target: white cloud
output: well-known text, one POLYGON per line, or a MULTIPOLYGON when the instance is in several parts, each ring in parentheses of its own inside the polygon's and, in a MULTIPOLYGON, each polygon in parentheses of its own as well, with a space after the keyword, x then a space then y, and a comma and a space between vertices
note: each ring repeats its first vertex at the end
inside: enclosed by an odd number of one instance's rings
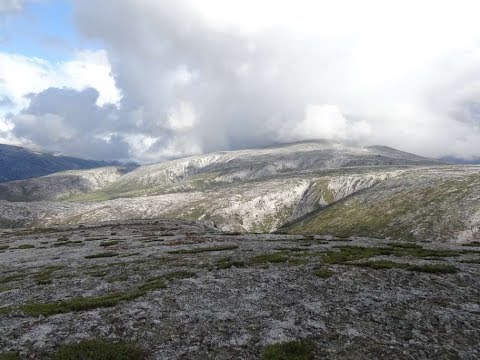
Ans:
POLYGON ((309 137, 314 138, 323 138, 343 140, 347 135, 347 121, 337 106, 331 105, 307 105, 304 121, 299 122, 294 130, 296 136, 304 139, 309 137))
POLYGON ((72 60, 55 63, 51 63, 39 58, 32 58, 16 54, 0 53, 0 94, 9 98, 14 103, 9 109, 15 112, 27 106, 29 102, 28 95, 40 92, 51 87, 65 87, 80 90, 90 87, 97 89, 100 94, 98 101, 99 106, 108 103, 118 103, 121 97, 120 91, 116 87, 107 56, 104 50, 96 51, 79 51, 72 60))
POLYGON ((315 139, 328 139, 340 141, 364 141, 370 137, 372 130, 370 125, 367 121, 351 119, 344 115, 338 107, 334 105, 314 105, 310 104, 306 106, 304 118, 297 122, 293 129, 289 127, 284 128, 279 132, 280 136, 279 140, 288 140, 292 141, 296 140, 315 139))
MULTIPOLYGON (((100 93, 95 103, 99 106, 110 104, 118 105, 121 99, 121 92, 116 86, 105 50, 87 51, 78 51, 72 59, 67 61, 52 63, 39 58, 32 58, 16 54, 0 53, 0 95, 6 100, 0 106, 0 142, 4 143, 34 146, 39 145, 44 147, 50 145, 55 147, 60 137, 64 136, 69 130, 68 126, 63 123, 66 119, 53 113, 49 114, 42 114, 40 118, 32 120, 30 115, 12 116, 7 114, 17 114, 28 107, 34 94, 38 94, 50 88, 62 88, 75 89, 79 91, 89 88, 94 88, 100 93), (30 116, 30 124, 40 128, 35 131, 42 132, 44 137, 50 133, 51 141, 39 143, 35 142, 30 132, 28 137, 19 137, 14 130, 15 126, 26 128, 30 116)), ((78 109, 79 113, 78 121, 83 121, 81 112, 85 109, 78 109)), ((75 155, 82 156, 81 151, 75 155)))
POLYGON ((111 73, 111 67, 105 50, 90 51, 86 50, 78 52, 73 60, 62 62, 55 71, 57 79, 57 87, 61 84, 62 86, 80 90, 89 87, 95 88, 99 93, 97 104, 101 106, 108 103, 113 104, 118 104, 121 98, 121 91, 115 86, 115 81, 111 73))
MULTIPOLYGON (((49 87, 68 87, 78 90, 78 96, 85 97, 82 89, 93 86, 100 94, 95 107, 87 106, 99 123, 79 129, 72 121, 80 117, 72 113, 67 117, 61 113, 61 104, 48 108, 79 135, 94 131, 98 139, 110 139, 109 134, 116 134, 109 146, 119 145, 124 155, 126 143, 132 158, 151 161, 206 151, 262 145, 274 142, 317 137, 386 145, 429 156, 453 155, 467 157, 480 154, 480 31, 477 18, 480 11, 480 2, 471 0, 423 1, 344 0, 332 1, 176 0, 75 0, 77 26, 84 35, 102 41, 106 51, 80 52, 71 60, 56 64, 15 55, 0 55, 0 95, 6 95, 15 105, 16 113, 29 105, 28 92, 40 93, 49 87), (108 103, 118 103, 119 107, 103 114, 98 108, 108 103), (101 120, 99 114, 112 118, 101 120)), ((44 116, 38 109, 45 96, 38 96, 36 108, 29 108, 27 113, 44 116)), ((35 133, 23 127, 22 136, 32 139, 35 133)), ((4 129, 16 122, 14 117, 4 121, 4 129)), ((81 143, 71 149, 82 153, 81 143)), ((68 103, 77 103, 68 96, 68 103)))
MULTIPOLYGON (((17 114, 7 116, 14 126, 10 133, 19 139, 21 143, 32 144, 44 149, 69 155, 78 156, 95 159, 129 159, 131 155, 127 140, 117 124, 119 109, 113 105, 98 106, 99 93, 96 89, 88 88, 80 91, 66 88, 49 88, 37 94, 30 96, 30 105, 17 114)), ((129 132, 130 128, 124 126, 123 132, 129 132)))
POLYGON ((191 104, 184 102, 180 102, 178 106, 170 109, 168 113, 168 124, 171 129, 175 131, 185 131, 191 129, 195 125, 196 115, 194 110, 191 104))
POLYGON ((463 157, 480 153, 480 144, 476 142, 480 113, 475 105, 480 89, 480 33, 477 20, 480 4, 475 1, 417 1, 387 2, 378 0, 354 1, 272 1, 179 0, 175 2, 147 0, 101 1, 83 0, 76 3, 78 23, 86 35, 103 40, 112 59, 113 70, 125 96, 124 109, 141 115, 141 131, 156 139, 156 148, 182 133, 187 128, 190 141, 203 151, 265 144, 275 141, 317 137, 385 144, 425 155, 438 156, 462 152, 463 157), (189 117, 173 111, 183 101, 195 109, 194 126, 177 119, 189 117), (186 69, 192 76, 180 86, 175 80, 179 69, 186 69), (470 125, 461 120, 459 114, 469 119, 470 125), (468 115, 463 109, 470 103, 468 115))
POLYGON ((47 138, 49 142, 66 142, 73 141, 75 134, 71 128, 67 127, 62 117, 57 114, 48 113, 39 115, 35 115, 26 113, 28 114, 21 114, 15 117, 15 124, 17 128, 24 128, 35 129, 35 134, 32 134, 32 140, 37 140, 43 138, 47 138))

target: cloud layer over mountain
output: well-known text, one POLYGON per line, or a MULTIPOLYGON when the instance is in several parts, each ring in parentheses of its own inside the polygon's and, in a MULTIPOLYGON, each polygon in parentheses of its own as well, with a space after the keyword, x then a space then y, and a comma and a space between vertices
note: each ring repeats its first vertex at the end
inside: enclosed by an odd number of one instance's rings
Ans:
POLYGON ((16 73, 22 83, 35 84, 22 88, 7 76, 14 72, 1 69, 12 62, 13 55, 0 53, 0 106, 4 108, 0 136, 11 141, 25 141, 50 150, 60 150, 71 155, 99 158, 109 157, 150 161, 221 149, 231 149, 313 138, 324 138, 368 144, 383 144, 428 156, 454 156, 466 158, 480 155, 480 32, 477 17, 480 7, 475 1, 402 1, 396 2, 374 1, 257 1, 185 0, 169 1, 147 0, 79 0, 75 2, 75 18, 79 30, 85 37, 101 41, 105 50, 77 53, 77 59, 61 64, 50 64, 37 59, 14 59, 16 64, 26 63, 32 74, 19 69, 16 73))

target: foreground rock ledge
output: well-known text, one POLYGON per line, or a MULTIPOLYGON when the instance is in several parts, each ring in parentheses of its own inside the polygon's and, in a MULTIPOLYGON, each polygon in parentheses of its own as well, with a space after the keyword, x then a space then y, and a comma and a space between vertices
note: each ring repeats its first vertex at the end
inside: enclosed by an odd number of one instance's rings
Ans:
POLYGON ((199 222, 153 221, 144 220, 72 228, 26 229, 2 230, 0 242, 0 353, 19 352, 22 357, 37 358, 51 353, 64 344, 91 338, 122 340, 135 343, 152 359, 257 358, 268 344, 292 340, 303 340, 313 343, 315 358, 369 359, 448 358, 472 359, 480 357, 480 246, 400 243, 381 239, 357 238, 343 239, 319 236, 267 234, 226 234, 199 222))

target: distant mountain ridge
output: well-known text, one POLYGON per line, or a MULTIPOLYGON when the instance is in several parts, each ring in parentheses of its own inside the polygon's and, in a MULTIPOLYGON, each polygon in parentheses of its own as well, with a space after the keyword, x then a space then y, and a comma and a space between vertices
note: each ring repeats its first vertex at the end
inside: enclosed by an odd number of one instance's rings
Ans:
POLYGON ((98 169, 90 171, 71 171, 55 173, 48 176, 12 182, 0 185, 0 199, 11 201, 30 201, 68 199, 73 200, 103 200, 119 198, 156 195, 175 192, 195 191, 242 181, 251 181, 278 177, 301 172, 340 168, 368 166, 403 166, 440 164, 436 161, 383 146, 355 147, 328 140, 312 140, 254 149, 215 152, 126 169, 119 167, 108 169, 98 169))
POLYGON ((130 168, 114 166, 85 170, 69 170, 31 179, 14 181, 0 184, 0 227, 46 226, 157 218, 207 221, 224 231, 263 232, 280 231, 339 235, 344 236, 371 236, 407 239, 445 241, 471 241, 480 237, 478 202, 480 195, 480 167, 447 165, 437 161, 383 146, 358 147, 327 140, 318 140, 293 143, 254 149, 223 151, 130 168))
POLYGON ((85 224, 107 221, 128 221, 132 219, 172 219, 206 221, 224 231, 268 233, 276 231, 344 236, 387 237, 406 240, 461 242, 480 241, 480 166, 466 165, 450 165, 383 146, 358 147, 327 140, 315 140, 261 148, 209 153, 165 162, 134 167, 111 166, 85 170, 69 170, 31 179, 13 181, 0 184, 0 228, 85 224))
POLYGON ((0 144, 0 182, 5 182, 38 177, 66 170, 78 170, 95 168, 116 165, 119 163, 106 161, 88 160, 73 157, 63 156, 59 156, 30 150, 22 147, 2 144, 0 144))

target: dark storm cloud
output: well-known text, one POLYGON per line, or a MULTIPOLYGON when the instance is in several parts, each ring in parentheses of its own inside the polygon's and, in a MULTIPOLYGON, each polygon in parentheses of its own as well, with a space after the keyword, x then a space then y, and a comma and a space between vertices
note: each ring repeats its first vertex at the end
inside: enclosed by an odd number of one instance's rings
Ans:
POLYGON ((95 89, 89 88, 82 91, 67 89, 50 88, 31 97, 30 106, 10 119, 15 125, 13 132, 15 136, 26 139, 45 149, 52 151, 58 151, 65 155, 79 156, 94 159, 128 159, 130 155, 128 145, 122 136, 112 130, 117 128, 115 124, 117 117, 117 109, 112 105, 100 107, 96 104, 99 94, 95 89))

